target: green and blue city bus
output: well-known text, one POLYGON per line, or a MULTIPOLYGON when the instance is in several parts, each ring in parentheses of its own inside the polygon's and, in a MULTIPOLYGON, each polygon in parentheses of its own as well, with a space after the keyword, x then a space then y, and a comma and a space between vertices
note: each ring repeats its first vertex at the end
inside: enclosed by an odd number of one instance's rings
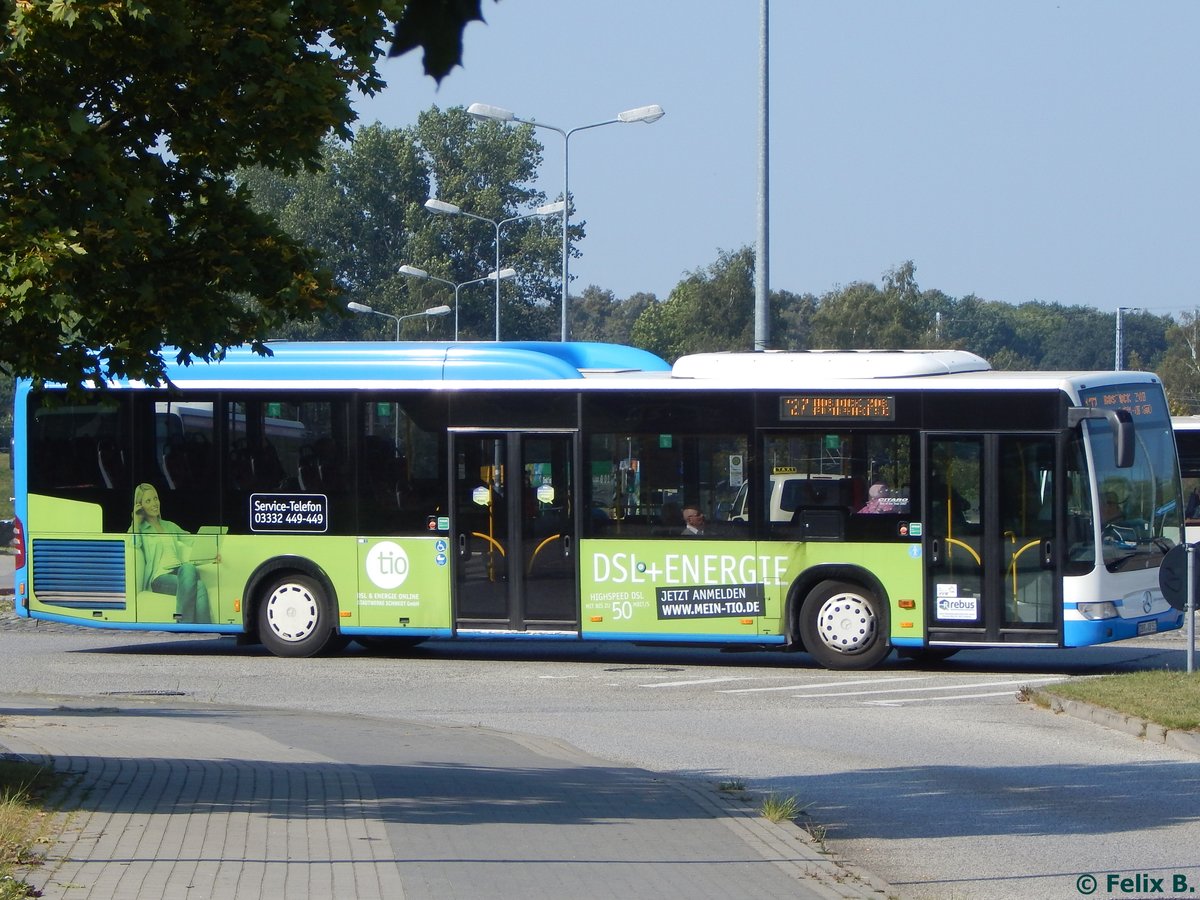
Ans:
POLYGON ((671 365, 644 351, 602 343, 280 343, 269 358, 234 350, 219 364, 171 367, 167 384, 114 383, 83 398, 19 383, 15 406, 16 604, 18 615, 96 627, 236 635, 284 656, 312 656, 354 640, 402 645, 433 639, 609 640, 802 650, 829 669, 877 666, 893 649, 910 658, 943 658, 962 648, 1085 646, 1178 628, 1183 621, 1158 590, 1158 563, 1183 533, 1183 507, 1175 445, 1161 383, 1150 373, 1005 373, 962 351, 765 352, 688 355, 671 365), (682 509, 707 518, 702 534, 686 529, 682 509))

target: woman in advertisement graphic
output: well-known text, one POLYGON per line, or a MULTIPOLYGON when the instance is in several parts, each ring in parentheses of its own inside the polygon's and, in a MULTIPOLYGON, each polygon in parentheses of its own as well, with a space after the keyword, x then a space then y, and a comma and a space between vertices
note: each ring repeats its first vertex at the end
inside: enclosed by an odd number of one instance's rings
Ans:
POLYGON ((135 544, 141 552, 140 590, 176 595, 175 621, 186 623, 212 623, 212 618, 207 588, 201 580, 195 563, 187 559, 193 536, 174 523, 161 518, 161 504, 157 489, 152 484, 142 483, 135 488, 131 530, 135 544))

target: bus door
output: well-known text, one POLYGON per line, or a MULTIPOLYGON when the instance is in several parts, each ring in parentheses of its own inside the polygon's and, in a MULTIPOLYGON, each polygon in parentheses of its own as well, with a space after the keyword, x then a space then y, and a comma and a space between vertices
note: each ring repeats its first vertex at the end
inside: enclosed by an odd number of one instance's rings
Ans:
POLYGON ((451 435, 452 482, 454 486, 452 533, 457 555, 455 617, 458 629, 518 631, 578 631, 574 487, 576 440, 575 432, 454 431, 451 435))
POLYGON ((924 435, 923 550, 926 563, 926 637, 930 644, 963 643, 1058 645, 1061 628, 1061 554, 1057 551, 1058 511, 1064 501, 1056 474, 1061 471, 1058 435, 971 434, 967 435, 924 435))

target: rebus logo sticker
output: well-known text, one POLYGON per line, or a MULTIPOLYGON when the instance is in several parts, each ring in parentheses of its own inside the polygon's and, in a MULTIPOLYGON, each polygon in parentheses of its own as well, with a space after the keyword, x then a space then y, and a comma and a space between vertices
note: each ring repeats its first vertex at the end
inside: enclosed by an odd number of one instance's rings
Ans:
POLYGON ((382 589, 394 589, 403 584, 409 573, 409 560, 406 553, 402 547, 392 541, 383 541, 374 545, 367 554, 365 561, 366 572, 373 584, 382 589))

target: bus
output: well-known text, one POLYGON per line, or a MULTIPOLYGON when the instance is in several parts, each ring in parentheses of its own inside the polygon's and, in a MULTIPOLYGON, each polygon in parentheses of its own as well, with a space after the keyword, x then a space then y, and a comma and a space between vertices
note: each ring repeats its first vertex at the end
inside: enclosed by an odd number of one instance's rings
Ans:
POLYGON ((1185 516, 1185 539, 1190 543, 1200 542, 1200 415, 1172 417, 1172 421, 1181 471, 1185 516))
POLYGON ((267 357, 235 350, 219 363, 170 368, 162 386, 116 382, 82 396, 19 382, 15 400, 16 612, 22 616, 103 628, 231 635, 291 658, 334 652, 351 642, 404 648, 431 638, 651 642, 801 651, 830 669, 871 669, 893 653, 920 660, 940 660, 964 648, 1059 648, 1091 645, 1179 628, 1183 619, 1159 591, 1157 569, 1167 549, 1182 539, 1183 506, 1175 441, 1161 383, 1152 373, 994 372, 982 358, 960 351, 731 352, 688 355, 672 364, 637 348, 589 343, 282 343, 267 357), (708 520, 700 535, 684 528, 684 507, 708 520))

